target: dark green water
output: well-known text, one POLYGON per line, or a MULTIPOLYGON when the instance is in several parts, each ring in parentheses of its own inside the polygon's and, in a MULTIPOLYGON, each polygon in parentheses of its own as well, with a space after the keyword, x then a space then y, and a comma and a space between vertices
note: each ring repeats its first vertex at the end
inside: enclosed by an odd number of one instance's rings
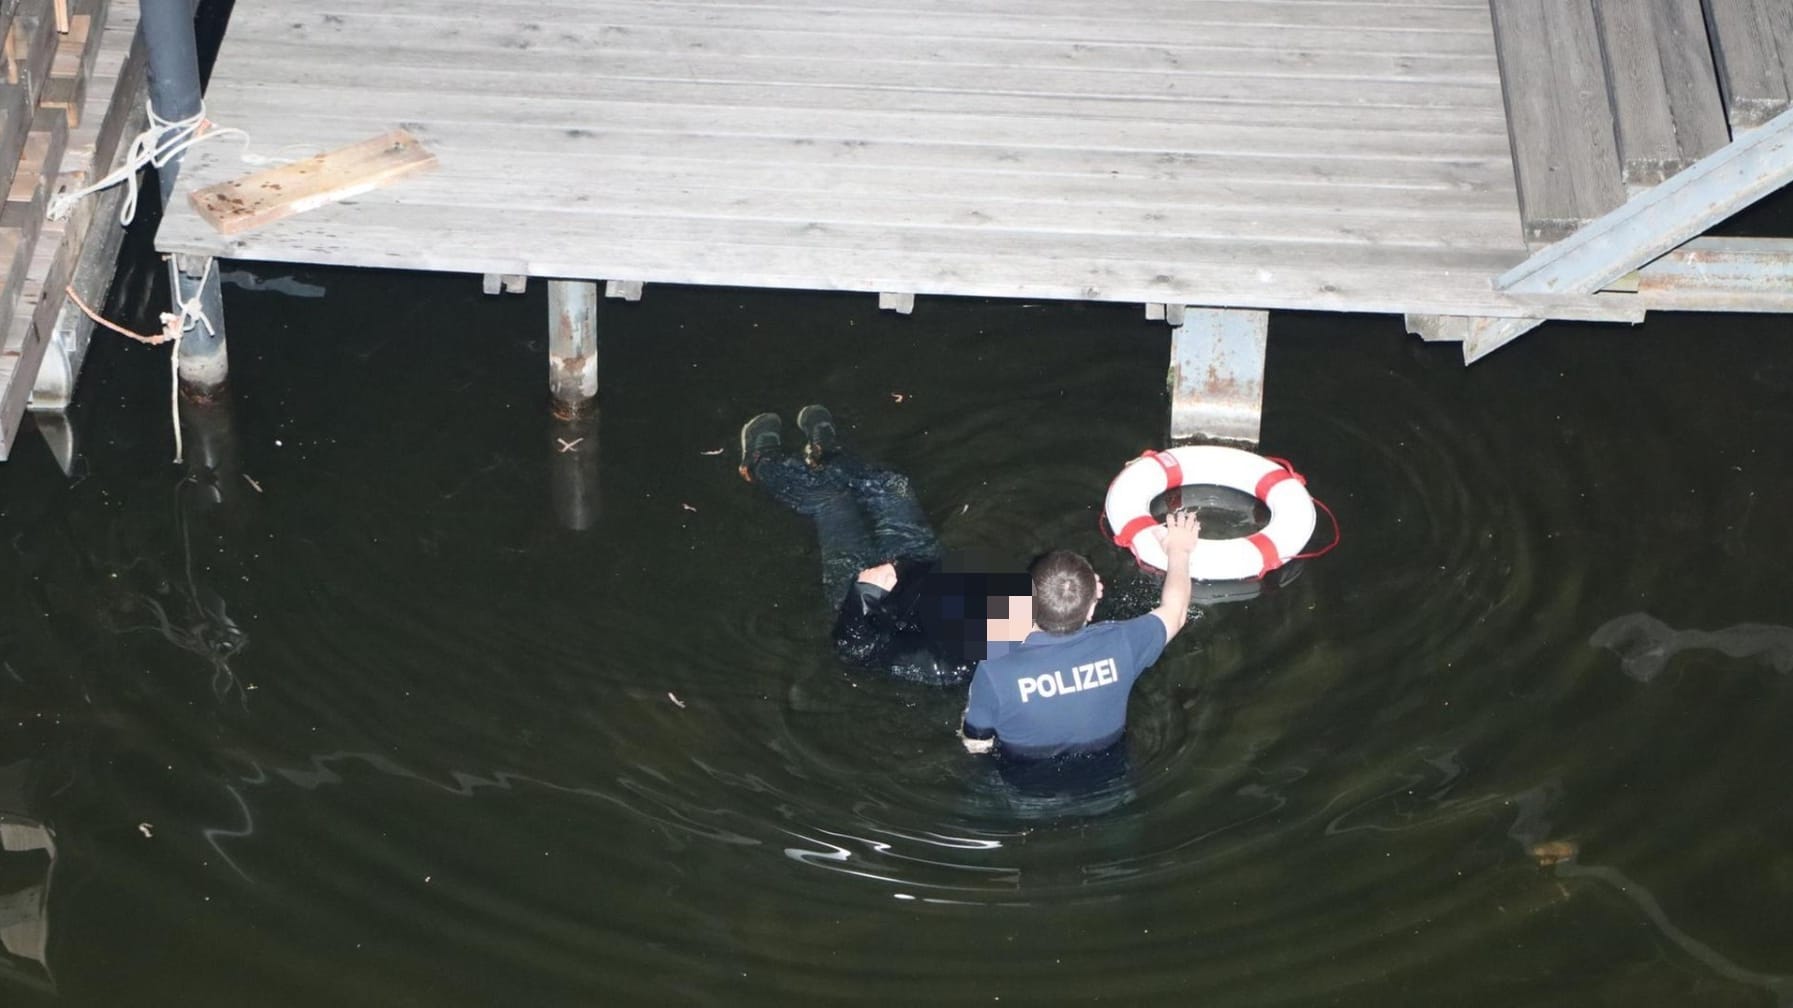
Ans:
POLYGON ((43 955, 0 952, 0 994, 8 1005, 1052 1003, 1267 1005, 1786 1005, 1793 996, 1793 741, 1793 527, 1792 352, 1780 320, 1664 316, 1639 329, 1553 326, 1466 370, 1456 349, 1403 336, 1394 318, 1274 317, 1263 450, 1293 459, 1344 524, 1343 544, 1279 590, 1205 608, 1133 694, 1134 800, 1087 819, 1017 814, 953 736, 963 697, 846 674, 832 659, 808 531, 735 477, 735 429, 752 412, 828 402, 863 451, 909 471, 946 542, 1020 558, 1054 545, 1088 551, 1111 584, 1111 615, 1147 609, 1155 591, 1096 530, 1101 492, 1121 463, 1161 439, 1167 331, 1130 308, 922 300, 908 319, 876 312, 872 298, 653 289, 639 305, 605 302, 601 417, 583 430, 556 427, 545 413, 545 294, 483 298, 475 279, 267 270, 327 288, 322 299, 227 288, 234 386, 229 422, 189 430, 189 454, 222 467, 171 464, 164 352, 101 342, 83 381, 81 475, 67 480, 34 437, 0 471, 0 811, 48 825, 56 850, 0 854, 0 925, 48 926, 43 955), (1578 859, 1542 868, 1529 849, 1546 840, 1578 844, 1578 859))

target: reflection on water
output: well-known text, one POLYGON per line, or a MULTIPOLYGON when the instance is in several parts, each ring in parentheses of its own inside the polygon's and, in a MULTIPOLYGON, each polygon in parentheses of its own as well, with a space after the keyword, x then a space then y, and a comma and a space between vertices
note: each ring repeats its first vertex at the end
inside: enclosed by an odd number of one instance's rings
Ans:
POLYGON ((0 763, 31 762, 29 781, 0 813, 41 824, 56 839, 54 890, 44 861, 0 861, 0 894, 45 891, 42 956, 11 955, 0 984, 29 1000, 28 965, 69 1004, 395 1004, 758 1004, 947 1001, 1302 1004, 1776 1005, 1788 996, 1793 815, 1783 798, 1793 686, 1786 667, 1793 534, 1763 502, 1793 495, 1784 447, 1793 351, 1744 324, 1667 319, 1627 333, 1564 326, 1464 370, 1453 350, 1405 339, 1396 320, 1278 316, 1267 375, 1266 450, 1294 460, 1344 524, 1341 547, 1262 582, 1210 587, 1194 622, 1135 689, 1128 778, 1079 800, 1027 802, 954 739, 964 697, 842 669, 833 659, 804 520, 767 507, 736 477, 733 438, 746 415, 825 400, 864 451, 911 474, 945 547, 1021 560, 1058 545, 1087 552, 1108 584, 1104 618, 1149 610, 1159 585, 1105 539, 1096 518, 1108 479, 1162 434, 1166 333, 1123 308, 944 302, 898 318, 857 299, 681 289, 605 305, 600 413, 567 423, 547 418, 541 294, 486 299, 471 280, 306 271, 229 287, 234 369, 231 411, 188 417, 189 462, 166 464, 165 357, 102 343, 76 416, 86 474, 66 478, 48 451, 26 444, 0 472, 0 763), (1541 868, 1532 849, 1553 842, 1575 855, 1541 868))
POLYGON ((1760 658, 1781 673, 1793 672, 1793 627, 1770 625, 1743 624, 1716 631, 1677 630, 1645 613, 1634 613, 1611 621, 1596 629, 1589 642, 1595 646, 1607 648, 1620 655, 1625 674, 1641 682, 1649 682, 1662 672, 1679 652, 1692 650, 1714 650, 1733 658, 1760 658))
POLYGON ((52 832, 42 823, 5 809, 16 799, 18 781, 29 769, 23 764, 0 767, 0 811, 0 953, 0 984, 36 991, 55 991, 48 953, 50 930, 49 902, 56 861, 56 845, 52 832))

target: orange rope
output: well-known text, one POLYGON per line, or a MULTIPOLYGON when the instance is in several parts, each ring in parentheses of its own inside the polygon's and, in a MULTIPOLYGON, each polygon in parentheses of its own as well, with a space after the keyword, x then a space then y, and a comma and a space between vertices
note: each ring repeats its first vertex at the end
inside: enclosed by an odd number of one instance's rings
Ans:
POLYGON ((66 286, 65 293, 94 322, 134 340, 147 345, 161 345, 179 339, 179 330, 174 330, 169 321, 178 321, 178 317, 164 313, 165 326, 163 332, 156 336, 146 336, 106 319, 91 308, 76 292, 72 286, 66 286))

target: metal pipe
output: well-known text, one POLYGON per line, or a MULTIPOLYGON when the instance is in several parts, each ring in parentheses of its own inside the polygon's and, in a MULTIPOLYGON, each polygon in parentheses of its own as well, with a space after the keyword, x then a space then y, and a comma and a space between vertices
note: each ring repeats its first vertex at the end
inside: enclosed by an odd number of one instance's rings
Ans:
MULTIPOLYGON (((148 81, 152 110, 163 121, 181 121, 199 114, 203 106, 192 0, 140 0, 140 28, 147 52, 148 81)), ((229 371, 218 271, 175 255, 169 262, 170 294, 177 312, 182 304, 197 303, 211 326, 187 323, 179 344, 179 369, 183 394, 197 403, 219 398, 229 371)), ((171 205, 183 157, 175 155, 156 171, 164 210, 171 205)))
MULTIPOLYGON (((140 0, 140 29, 147 52, 148 85, 151 103, 156 115, 167 122, 183 120, 198 114, 203 106, 192 0, 140 0)), ((181 155, 175 155, 158 173, 158 184, 164 207, 169 205, 181 163, 181 155)))

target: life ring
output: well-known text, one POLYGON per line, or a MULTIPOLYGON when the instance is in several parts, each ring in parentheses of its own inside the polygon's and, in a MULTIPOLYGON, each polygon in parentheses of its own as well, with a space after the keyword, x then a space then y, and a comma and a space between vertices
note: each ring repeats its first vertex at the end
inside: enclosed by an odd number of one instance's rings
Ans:
POLYGON ((1216 485, 1248 493, 1266 505, 1271 513, 1268 525, 1248 536, 1225 539, 1203 539, 1190 556, 1190 575, 1193 580, 1212 581, 1258 578, 1295 558, 1306 545, 1317 525, 1315 503, 1306 488, 1304 479, 1288 465, 1238 448, 1210 445, 1176 447, 1164 452, 1150 451, 1128 463, 1109 485, 1105 501, 1105 517, 1116 544, 1131 551, 1139 563, 1163 572, 1169 561, 1161 539, 1142 533, 1161 524, 1150 515, 1150 503, 1161 493, 1183 486, 1216 485))

